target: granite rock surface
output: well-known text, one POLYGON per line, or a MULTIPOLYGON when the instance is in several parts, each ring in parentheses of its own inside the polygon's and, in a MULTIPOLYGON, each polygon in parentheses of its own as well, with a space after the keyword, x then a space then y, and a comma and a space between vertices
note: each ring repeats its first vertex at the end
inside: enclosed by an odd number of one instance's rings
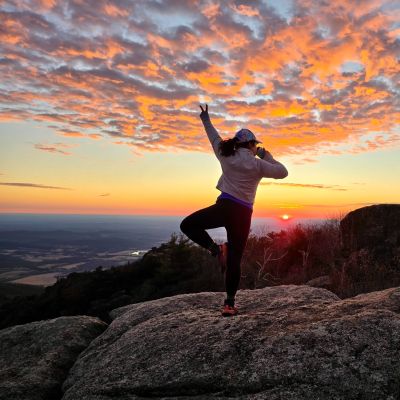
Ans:
POLYGON ((113 321, 105 332, 93 340, 77 359, 62 387, 65 400, 81 399, 96 400, 157 398, 162 399, 240 398, 247 399, 294 399, 299 400, 328 399, 400 399, 400 287, 361 295, 343 300, 325 289, 306 286, 287 285, 253 290, 240 290, 237 295, 237 302, 240 312, 238 316, 225 318, 219 315, 224 293, 209 293, 185 294, 121 307, 112 312, 113 321))
POLYGON ((107 324, 97 318, 86 316, 68 316, 10 327, 0 331, 0 400, 53 400, 60 399, 62 395, 61 386, 69 370, 82 350, 86 348, 92 340, 106 329, 107 324))

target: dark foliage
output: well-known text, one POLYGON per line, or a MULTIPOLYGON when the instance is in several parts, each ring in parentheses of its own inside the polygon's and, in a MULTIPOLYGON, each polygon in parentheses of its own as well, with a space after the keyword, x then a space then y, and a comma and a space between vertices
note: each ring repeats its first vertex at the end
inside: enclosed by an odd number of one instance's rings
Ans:
POLYGON ((341 259, 339 224, 337 220, 327 220, 324 224, 308 226, 297 225, 289 230, 277 232, 271 232, 260 236, 250 235, 247 244, 242 265, 242 283, 244 287, 253 288, 286 284, 303 284, 312 279, 332 273, 341 259))

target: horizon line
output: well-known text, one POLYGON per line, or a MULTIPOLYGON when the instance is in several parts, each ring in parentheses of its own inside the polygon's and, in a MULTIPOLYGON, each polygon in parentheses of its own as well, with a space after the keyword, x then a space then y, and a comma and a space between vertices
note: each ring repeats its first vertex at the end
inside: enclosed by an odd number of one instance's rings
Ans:
MULTIPOLYGON (((119 217, 117 216, 126 217, 132 216, 137 217, 180 217, 184 218, 188 214, 181 215, 173 214, 117 214, 95 213, 69 213, 41 212, 43 213, 35 212, 0 212, 0 216, 7 215, 33 215, 42 216, 46 215, 61 216, 109 216, 119 217)), ((332 218, 327 217, 311 217, 313 216, 305 217, 301 217, 291 216, 287 222, 290 222, 290 220, 300 220, 304 219, 315 220, 328 220, 332 218)), ((276 219, 280 220, 282 218, 275 216, 254 216, 253 219, 256 218, 263 219, 261 218, 270 219, 276 219)))

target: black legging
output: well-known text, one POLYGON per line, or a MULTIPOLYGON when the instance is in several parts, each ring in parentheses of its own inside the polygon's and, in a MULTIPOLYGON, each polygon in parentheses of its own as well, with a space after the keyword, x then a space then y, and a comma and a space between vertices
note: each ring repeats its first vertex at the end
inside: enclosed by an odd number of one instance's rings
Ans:
POLYGON ((216 204, 197 211, 188 216, 181 222, 180 227, 181 231, 193 241, 204 248, 209 249, 214 242, 205 229, 212 229, 220 227, 225 227, 227 232, 228 252, 227 263, 227 267, 225 279, 226 290, 228 297, 234 298, 239 285, 241 273, 240 264, 250 230, 252 213, 253 211, 249 208, 229 199, 217 199, 216 204))

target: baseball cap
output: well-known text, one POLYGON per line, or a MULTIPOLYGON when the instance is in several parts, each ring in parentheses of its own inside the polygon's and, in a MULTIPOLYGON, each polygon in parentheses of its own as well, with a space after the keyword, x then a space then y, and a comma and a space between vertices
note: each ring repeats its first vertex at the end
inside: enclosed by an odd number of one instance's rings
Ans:
POLYGON ((253 133, 253 132, 248 129, 244 128, 243 128, 236 132, 235 137, 236 138, 238 143, 247 142, 253 140, 258 143, 261 143, 261 141, 258 141, 253 133))

